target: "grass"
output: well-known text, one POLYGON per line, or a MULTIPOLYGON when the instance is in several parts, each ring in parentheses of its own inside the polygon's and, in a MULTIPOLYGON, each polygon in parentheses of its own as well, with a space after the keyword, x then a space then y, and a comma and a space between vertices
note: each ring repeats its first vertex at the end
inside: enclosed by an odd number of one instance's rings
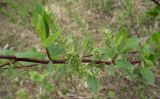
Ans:
MULTIPOLYGON (((151 34, 156 31, 160 31, 159 24, 160 20, 160 16, 151 12, 156 8, 154 4, 150 2, 146 3, 142 0, 78 0, 64 0, 63 2, 58 0, 49 0, 47 4, 54 14, 57 21, 62 28, 63 34, 69 37, 75 34, 79 39, 83 39, 86 35, 90 35, 91 39, 95 39, 94 46, 102 46, 101 44, 105 29, 110 29, 114 33, 118 32, 121 28, 125 28, 130 34, 130 35, 143 37, 146 38, 151 34), (152 16, 156 15, 156 17, 152 16)), ((60 78, 62 74, 52 75, 46 74, 44 73, 48 72, 47 68, 40 67, 36 68, 32 68, 31 70, 38 71, 37 75, 45 74, 47 79, 50 86, 55 87, 57 83, 62 83, 62 86, 60 86, 58 91, 54 93, 47 91, 48 86, 41 86, 36 83, 30 79, 31 74, 30 69, 20 70, 15 70, 13 74, 5 74, 1 72, 2 77, 0 83, 3 87, 0 90, 0 97, 4 98, 10 98, 14 96, 21 99, 38 98, 47 99, 52 96, 52 97, 61 98, 59 97, 68 98, 74 97, 77 98, 92 98, 93 93, 89 90, 82 87, 86 83, 74 77, 64 79, 66 77, 60 78)), ((33 11, 34 6, 32 0, 28 0, 28 3, 24 0, 7 0, 7 7, 0 7, 0 17, 3 17, 4 20, 0 22, 5 27, 0 27, 0 31, 3 31, 0 40, 2 41, 0 44, 2 47, 9 43, 9 47, 6 49, 12 48, 18 50, 26 50, 25 48, 35 47, 41 51, 39 40, 35 34, 35 32, 32 28, 32 23, 31 18, 33 11)), ((148 86, 140 81, 133 81, 128 78, 122 71, 117 72, 114 68, 107 67, 101 72, 101 76, 99 78, 101 82, 101 85, 99 93, 101 98, 116 99, 120 99, 125 97, 128 99, 132 99, 134 96, 134 99, 154 99, 159 98, 160 94, 159 85, 157 81, 158 88, 153 86, 148 86)), ((159 77, 158 71, 157 73, 156 77, 159 77)))

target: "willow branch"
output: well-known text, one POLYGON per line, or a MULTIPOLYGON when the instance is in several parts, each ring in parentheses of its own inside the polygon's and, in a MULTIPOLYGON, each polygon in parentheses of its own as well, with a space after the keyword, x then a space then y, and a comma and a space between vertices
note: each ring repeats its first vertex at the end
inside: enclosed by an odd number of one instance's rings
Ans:
MULTIPOLYGON (((0 59, 5 59, 12 60, 15 62, 11 64, 14 64, 16 62, 29 62, 37 64, 48 64, 50 61, 50 60, 43 60, 39 59, 25 58, 19 58, 15 56, 0 55, 0 59)), ((92 63, 90 62, 97 64, 104 64, 108 65, 112 64, 112 61, 104 61, 98 60, 84 59, 82 57, 81 62, 84 63, 92 63)), ((51 61, 52 63, 53 64, 66 64, 69 62, 65 59, 61 59, 63 60, 53 60, 51 61)), ((139 64, 142 62, 140 61, 131 61, 132 64, 139 64)), ((11 65, 8 63, 4 63, 6 64, 1 65, 1 67, 4 67, 6 65, 11 65)), ((31 67, 36 66, 38 65, 33 65, 29 66, 25 66, 27 67, 31 67)), ((18 68, 22 68, 20 67, 15 67, 18 68)))

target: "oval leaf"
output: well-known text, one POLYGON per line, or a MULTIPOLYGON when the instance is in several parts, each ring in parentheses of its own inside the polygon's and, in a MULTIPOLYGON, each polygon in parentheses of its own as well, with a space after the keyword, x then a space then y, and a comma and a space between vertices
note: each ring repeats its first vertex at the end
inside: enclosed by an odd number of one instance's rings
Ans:
POLYGON ((141 68, 140 72, 143 78, 150 84, 154 84, 155 82, 155 78, 153 73, 149 68, 145 67, 144 67, 142 68, 141 68))

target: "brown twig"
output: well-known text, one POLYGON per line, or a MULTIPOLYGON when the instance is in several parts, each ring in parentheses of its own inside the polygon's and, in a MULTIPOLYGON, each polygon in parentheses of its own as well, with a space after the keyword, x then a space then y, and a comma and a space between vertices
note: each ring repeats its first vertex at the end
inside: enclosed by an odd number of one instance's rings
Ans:
MULTIPOLYGON (((91 55, 85 55, 81 58, 86 58, 94 56, 95 55, 89 54, 91 55)), ((137 51, 133 51, 129 52, 129 54, 135 54, 139 52, 137 51)), ((99 54, 102 55, 106 55, 104 54, 99 54)))
POLYGON ((118 56, 118 54, 117 54, 113 57, 112 62, 114 65, 115 63, 115 61, 118 56))
POLYGON ((82 59, 82 63, 91 63, 92 62, 96 64, 104 64, 109 65, 113 62, 109 61, 102 61, 98 60, 100 61, 96 60, 86 59, 82 59))
MULTIPOLYGON (((13 60, 15 61, 11 64, 14 64, 16 62, 21 62, 19 61, 24 62, 30 62, 38 64, 47 64, 51 61, 49 60, 42 60, 38 59, 24 58, 19 58, 15 56, 12 56, 0 55, 0 59, 6 59, 13 60)), ((109 65, 113 63, 113 61, 104 61, 98 60, 84 59, 82 58, 81 62, 84 63, 91 63, 92 62, 96 64, 104 64, 109 65)), ((63 60, 52 60, 52 63, 55 64, 67 64, 67 60, 65 59, 61 59, 63 60)), ((139 64, 142 62, 140 61, 131 61, 132 64, 139 64)), ((11 65, 8 63, 6 63, 0 66, 3 67, 7 65, 11 65)), ((32 67, 37 65, 31 65, 29 66, 23 66, 26 67, 32 67)), ((17 68, 24 68, 22 67, 14 67, 17 68)))
POLYGON ((30 62, 44 64, 48 64, 50 62, 47 60, 41 60, 37 59, 25 58, 19 58, 15 56, 10 56, 4 55, 0 55, 0 59, 6 59, 13 60, 17 62, 19 61, 26 62, 30 62))
MULTIPOLYGON (((33 65, 21 66, 14 67, 12 68, 17 69, 28 68, 33 67, 39 65, 37 64, 31 64, 33 65)), ((4 68, 1 69, 10 69, 6 67, 4 68)))
POLYGON ((16 61, 12 61, 14 62, 5 62, 4 64, 0 65, 0 68, 5 66, 8 65, 14 64, 16 61))
POLYGON ((9 62, 7 62, 1 65, 0 66, 0 67, 4 67, 4 66, 12 64, 9 62))
POLYGON ((49 60, 52 61, 54 60, 52 59, 50 54, 48 48, 46 48, 46 53, 48 57, 49 60))
POLYGON ((155 0, 150 0, 153 1, 156 5, 160 6, 160 3, 159 2, 155 0))

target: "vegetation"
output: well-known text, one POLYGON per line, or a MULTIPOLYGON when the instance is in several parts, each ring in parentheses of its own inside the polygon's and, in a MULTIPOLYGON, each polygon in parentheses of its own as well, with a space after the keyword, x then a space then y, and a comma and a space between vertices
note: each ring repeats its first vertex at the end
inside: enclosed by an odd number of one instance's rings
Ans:
POLYGON ((139 99, 156 99, 160 98, 160 83, 160 36, 160 30, 159 26, 160 14, 160 8, 159 3, 155 0, 150 1, 148 0, 137 0, 133 1, 129 0, 66 0, 62 1, 57 0, 49 0, 45 1, 35 0, 28 0, 28 3, 24 0, 8 0, 0 2, 0 16, 5 20, 1 22, 5 27, 0 28, 0 30, 9 29, 10 24, 14 23, 16 28, 19 33, 12 32, 11 34, 7 31, 1 34, 6 39, 1 43, 0 60, 0 85, 2 86, 0 89, 0 97, 9 99, 15 97, 18 99, 38 98, 42 99, 63 98, 96 98, 119 99, 123 98, 132 99, 132 98, 139 99), (138 8, 138 4, 144 5, 147 7, 138 8), (24 31, 26 28, 29 32, 24 31), (13 46, 10 42, 14 42, 13 46), (27 37, 24 35, 31 35, 27 37), (23 31, 18 31, 19 29, 23 31))

